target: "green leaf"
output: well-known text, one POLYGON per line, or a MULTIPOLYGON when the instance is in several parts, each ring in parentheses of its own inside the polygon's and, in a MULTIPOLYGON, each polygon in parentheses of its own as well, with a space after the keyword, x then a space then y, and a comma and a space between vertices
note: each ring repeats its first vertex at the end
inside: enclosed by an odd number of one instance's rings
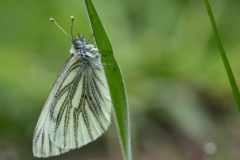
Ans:
POLYGON ((216 41, 221 55, 225 68, 230 82, 234 96, 235 99, 238 106, 239 112, 240 110, 240 96, 238 88, 233 74, 229 63, 224 49, 219 35, 218 32, 217 28, 212 11, 208 0, 204 0, 205 2, 206 7, 209 15, 210 20, 212 24, 213 29, 216 41))
POLYGON ((127 102, 125 89, 123 80, 120 69, 113 54, 113 50, 110 42, 99 17, 91 0, 85 0, 85 2, 89 16, 96 42, 98 49, 102 55, 102 63, 105 64, 104 70, 106 75, 107 80, 114 109, 116 126, 117 126, 119 135, 119 139, 124 159, 127 160, 131 160, 132 158, 131 152, 130 129, 130 125, 129 112, 127 102))

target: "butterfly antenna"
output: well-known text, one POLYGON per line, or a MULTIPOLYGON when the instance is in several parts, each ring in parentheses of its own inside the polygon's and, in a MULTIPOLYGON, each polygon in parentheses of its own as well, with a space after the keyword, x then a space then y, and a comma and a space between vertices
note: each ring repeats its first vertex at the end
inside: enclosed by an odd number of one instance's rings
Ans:
POLYGON ((65 34, 66 35, 71 39, 73 39, 63 30, 53 18, 50 18, 50 22, 51 20, 58 28, 62 30, 65 34))
POLYGON ((71 16, 72 23, 71 26, 71 35, 73 38, 73 26, 74 20, 74 16, 71 16))

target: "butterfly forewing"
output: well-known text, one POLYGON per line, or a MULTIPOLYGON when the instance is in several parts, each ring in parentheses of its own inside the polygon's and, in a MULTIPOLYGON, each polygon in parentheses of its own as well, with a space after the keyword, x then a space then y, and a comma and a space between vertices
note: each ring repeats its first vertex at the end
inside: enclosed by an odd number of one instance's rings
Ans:
POLYGON ((80 147, 98 138, 108 127, 110 123, 110 119, 112 104, 104 72, 101 63, 99 55, 95 61, 90 61, 84 57, 76 54, 72 54, 65 64, 63 68, 60 72, 54 84, 40 116, 35 130, 33 142, 33 152, 35 157, 49 157, 58 155, 80 147))

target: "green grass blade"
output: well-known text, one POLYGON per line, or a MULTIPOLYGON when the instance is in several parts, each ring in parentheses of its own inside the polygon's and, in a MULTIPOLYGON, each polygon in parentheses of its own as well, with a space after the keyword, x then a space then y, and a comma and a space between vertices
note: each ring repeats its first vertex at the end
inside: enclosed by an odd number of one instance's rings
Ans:
POLYGON ((238 106, 239 112, 240 110, 240 97, 238 88, 234 77, 229 63, 223 47, 222 43, 220 39, 216 25, 211 8, 208 0, 204 0, 205 2, 206 7, 210 18, 210 20, 212 24, 213 29, 216 40, 221 56, 227 73, 232 89, 234 96, 235 99, 238 106))
POLYGON ((132 158, 131 152, 130 129, 130 124, 129 113, 127 103, 126 96, 123 79, 121 74, 120 69, 113 54, 113 50, 110 42, 106 33, 99 17, 91 0, 85 0, 85 2, 89 16, 96 42, 97 46, 99 50, 102 55, 102 63, 107 65, 104 68, 109 87, 111 97, 114 109, 116 126, 117 126, 119 135, 119 139, 124 159, 127 160, 131 160, 132 158))

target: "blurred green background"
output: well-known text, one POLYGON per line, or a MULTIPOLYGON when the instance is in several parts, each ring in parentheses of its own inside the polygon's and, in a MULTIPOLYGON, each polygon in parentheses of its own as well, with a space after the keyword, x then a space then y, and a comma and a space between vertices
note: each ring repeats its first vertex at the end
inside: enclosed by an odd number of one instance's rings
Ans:
MULTIPOLYGON (((93 1, 113 45, 115 55, 122 70, 127 90, 130 112, 133 159, 138 160, 240 160, 240 117, 221 58, 216 45, 208 15, 203 0, 100 0, 93 1)), ((31 160, 35 159, 32 154, 32 137, 38 118, 57 74, 69 55, 70 43, 68 38, 53 24, 48 20, 52 16, 69 34, 71 25, 70 16, 75 15, 74 34, 81 33, 88 39, 92 35, 85 5, 82 0, 60 1, 50 0, 46 1, 40 0, 36 1, 28 0, 15 1, 11 0, 0 0, 0 160, 31 160)), ((240 23, 239 19, 240 13, 240 0, 210 0, 222 40, 234 74, 238 84, 240 84, 240 23)), ((84 147, 50 159, 55 160, 122 160, 115 124, 113 122, 108 131, 100 138, 84 147)))

